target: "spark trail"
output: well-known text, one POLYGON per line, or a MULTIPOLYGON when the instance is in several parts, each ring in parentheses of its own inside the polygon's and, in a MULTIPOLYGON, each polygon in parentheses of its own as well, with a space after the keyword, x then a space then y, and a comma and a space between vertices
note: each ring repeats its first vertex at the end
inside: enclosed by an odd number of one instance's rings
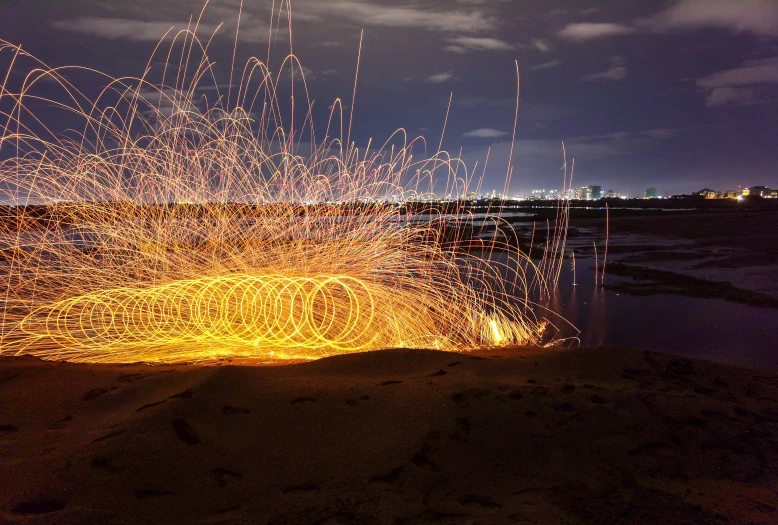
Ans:
MULTIPOLYGON (((509 236, 469 237, 466 201, 450 202, 444 211, 431 204, 397 205, 390 200, 411 201, 423 196, 418 187, 434 179, 450 193, 465 195, 474 178, 461 161, 442 151, 415 159, 412 148, 424 139, 409 140, 401 129, 381 147, 361 149, 344 138, 342 104, 334 103, 322 140, 316 140, 308 89, 296 57, 290 54, 274 73, 268 63, 254 58, 247 63, 235 96, 220 97, 207 47, 189 30, 178 33, 164 54, 176 72, 147 70, 142 78, 113 78, 86 68, 50 68, 15 45, 0 40, 0 62, 8 71, 0 76, 0 197, 3 204, 0 226, 1 353, 80 362, 184 362, 231 357, 259 359, 311 359, 333 354, 396 347, 466 350, 486 346, 550 344, 548 312, 528 298, 549 296, 563 261, 561 249, 548 249, 542 262, 532 261, 509 236), (292 122, 278 92, 290 67, 302 82, 302 122, 292 122), (71 73, 95 75, 105 90, 88 97, 68 79, 71 73), (81 125, 63 133, 52 129, 60 111, 81 125)), ((561 247, 559 227, 550 246, 561 247)))

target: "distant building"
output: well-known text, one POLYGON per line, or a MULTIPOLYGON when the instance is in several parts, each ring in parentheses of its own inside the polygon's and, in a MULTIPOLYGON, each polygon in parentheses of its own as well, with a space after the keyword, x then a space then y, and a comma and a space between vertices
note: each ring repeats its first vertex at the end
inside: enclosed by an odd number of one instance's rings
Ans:
POLYGON ((645 192, 645 198, 648 199, 653 199, 658 198, 658 195, 657 188, 647 188, 645 192))
POLYGON ((588 200, 590 197, 590 189, 587 185, 583 187, 579 187, 572 190, 572 199, 581 200, 588 200))
POLYGON ((751 196, 760 196, 762 197, 769 196, 771 190, 765 186, 753 186, 743 190, 743 195, 746 196, 750 195, 751 196))
MULTIPOLYGON (((692 196, 705 198, 706 199, 736 199, 740 196, 741 192, 734 190, 727 190, 721 191, 713 190, 709 188, 705 188, 691 194, 692 196)), ((748 195, 747 190, 743 194, 748 195)))
POLYGON ((589 198, 593 200, 598 200, 602 198, 602 190, 601 186, 597 185, 591 185, 593 186, 589 186, 589 192, 590 196, 589 198))

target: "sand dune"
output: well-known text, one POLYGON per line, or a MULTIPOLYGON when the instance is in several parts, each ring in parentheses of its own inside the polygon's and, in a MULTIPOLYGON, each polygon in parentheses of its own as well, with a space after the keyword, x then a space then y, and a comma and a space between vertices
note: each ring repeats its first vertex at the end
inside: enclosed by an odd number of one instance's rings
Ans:
POLYGON ((674 524, 778 523, 778 375, 651 353, 612 348, 556 350, 521 349, 464 354, 415 351, 388 351, 335 357, 309 363, 267 367, 213 366, 79 365, 43 362, 30 358, 0 359, 0 523, 161 523, 376 524, 641 523, 674 524))

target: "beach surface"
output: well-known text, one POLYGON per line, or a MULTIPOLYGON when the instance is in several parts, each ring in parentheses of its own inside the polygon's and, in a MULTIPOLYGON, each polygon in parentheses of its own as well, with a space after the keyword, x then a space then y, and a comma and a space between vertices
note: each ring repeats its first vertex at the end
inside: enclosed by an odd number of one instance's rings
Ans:
POLYGON ((205 366, 91 365, 44 362, 31 357, 0 358, 0 522, 15 524, 167 523, 368 524, 778 524, 778 374, 622 348, 518 349, 460 354, 430 351, 394 350, 339 356, 312 362, 279 366, 205 366))

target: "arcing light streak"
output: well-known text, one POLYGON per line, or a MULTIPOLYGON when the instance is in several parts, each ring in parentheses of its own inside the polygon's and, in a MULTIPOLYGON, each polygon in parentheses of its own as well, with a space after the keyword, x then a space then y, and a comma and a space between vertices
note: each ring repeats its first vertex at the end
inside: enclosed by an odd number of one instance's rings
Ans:
POLYGON ((303 352, 322 348, 353 349, 368 347, 379 334, 373 294, 362 281, 346 276, 301 277, 230 275, 225 277, 181 280, 153 288, 102 290, 70 298, 35 309, 19 325, 30 340, 50 339, 59 346, 83 351, 112 345, 118 348, 147 347, 150 343, 159 346, 204 343, 226 346, 299 349, 303 352))
MULTIPOLYGON (((202 345, 208 345, 215 353, 251 357, 260 349, 277 358, 303 358, 335 352, 374 349, 377 342, 391 341, 395 333, 412 334, 406 327, 423 328, 422 333, 431 334, 445 324, 452 325, 463 321, 440 312, 433 318, 428 304, 420 304, 411 296, 405 296, 400 304, 394 304, 395 291, 369 285, 350 276, 303 277, 231 275, 225 277, 178 281, 154 288, 101 290, 37 308, 28 314, 18 326, 22 336, 16 344, 34 350, 41 342, 60 348, 57 357, 75 355, 97 361, 120 354, 127 360, 144 358, 155 346, 173 361, 201 358, 202 345)), ((424 337, 422 341, 399 341, 408 346, 420 343, 433 347, 448 347, 452 342, 441 335, 424 337)), ((495 344, 504 340, 497 319, 473 319, 473 328, 488 322, 495 344)), ((529 334, 512 334, 515 341, 525 339, 529 334)), ((501 321, 508 330, 512 324, 501 321)))
MULTIPOLYGON (((536 265, 521 249, 508 224, 496 218, 500 235, 476 239, 465 209, 406 208, 386 203, 387 196, 413 197, 436 179, 446 193, 466 194, 473 179, 461 162, 442 151, 414 161, 411 147, 401 129, 382 148, 361 150, 343 139, 343 115, 333 108, 323 141, 316 141, 309 102, 301 124, 282 105, 276 91, 283 77, 254 58, 247 64, 236 100, 207 100, 220 87, 205 85, 212 64, 196 36, 184 30, 171 45, 167 63, 177 65, 174 82, 150 82, 150 77, 114 79, 98 97, 86 97, 65 78, 66 69, 52 70, 15 46, 0 41, 0 64, 7 60, 9 73, 0 79, 0 199, 7 204, 0 220, 0 289, 5 290, 0 330, 0 354, 32 354, 48 359, 94 362, 178 362, 229 357, 267 359, 309 359, 338 353, 398 347, 462 350, 483 346, 549 343, 546 320, 530 297, 548 297, 562 262, 558 227, 542 262, 536 265), (52 115, 32 111, 43 103, 84 121, 81 133, 56 134, 47 127, 52 115), (48 93, 56 83, 65 96, 57 99, 36 91, 45 78, 48 93), (9 75, 11 68, 32 60, 28 76, 9 75), (329 136, 339 117, 340 139, 329 136)), ((280 68, 296 67, 296 58, 290 54, 280 68)))

